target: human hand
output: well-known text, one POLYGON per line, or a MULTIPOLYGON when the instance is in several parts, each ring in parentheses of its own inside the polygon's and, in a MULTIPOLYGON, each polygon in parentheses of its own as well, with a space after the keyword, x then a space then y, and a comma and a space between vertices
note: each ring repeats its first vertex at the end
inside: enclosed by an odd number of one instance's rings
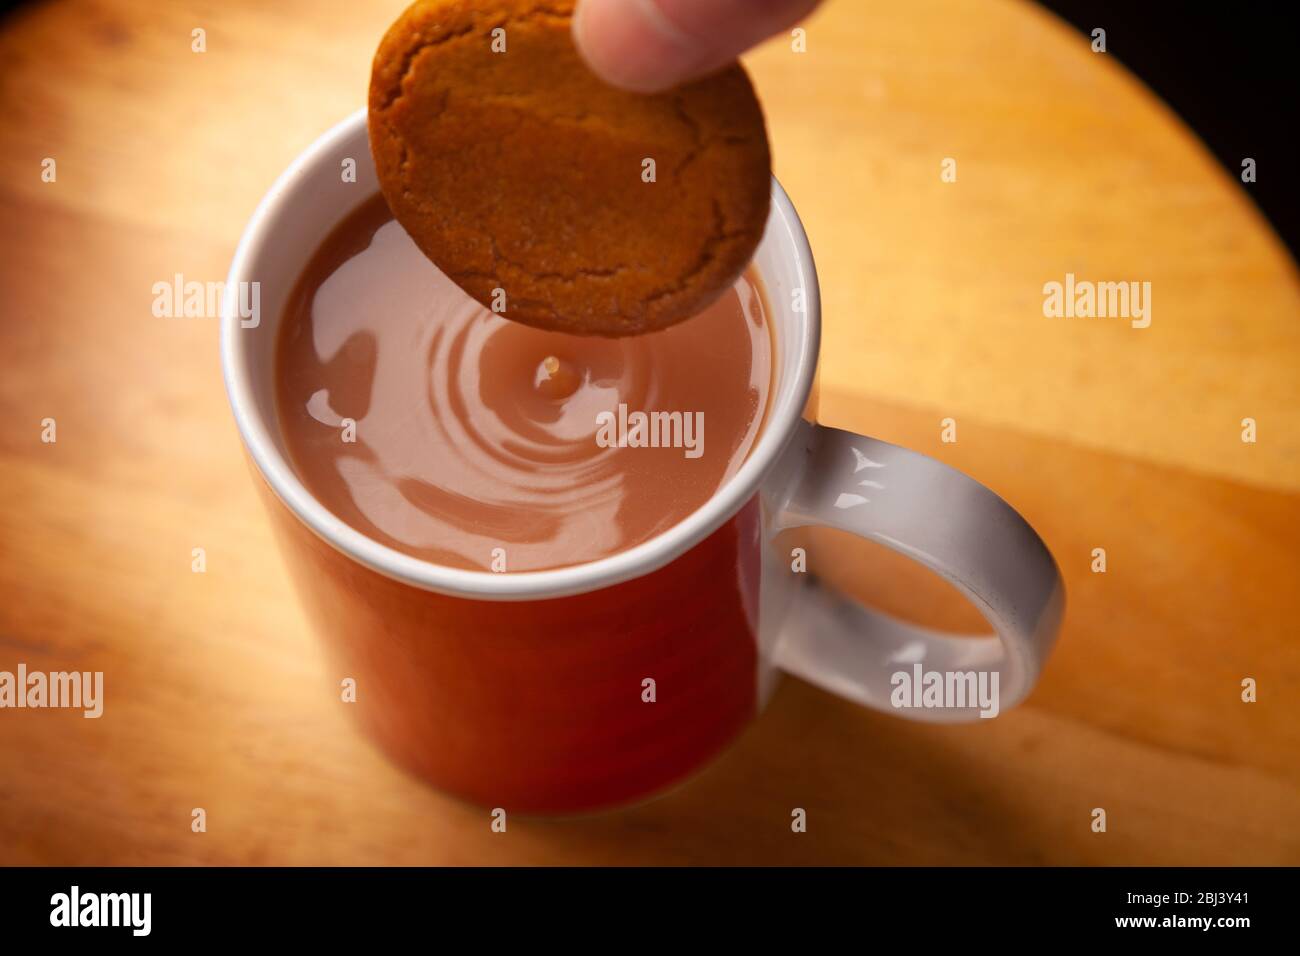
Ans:
POLYGON ((614 86, 638 92, 656 92, 713 71, 736 59, 742 52, 799 21, 816 7, 820 0, 579 0, 573 22, 574 37, 581 55, 597 75, 614 86))

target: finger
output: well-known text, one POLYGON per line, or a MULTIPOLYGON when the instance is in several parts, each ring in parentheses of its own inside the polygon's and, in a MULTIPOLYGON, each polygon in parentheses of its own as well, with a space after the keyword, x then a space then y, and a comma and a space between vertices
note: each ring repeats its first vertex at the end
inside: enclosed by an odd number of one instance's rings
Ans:
POLYGON ((575 41, 582 56, 597 75, 613 85, 640 92, 657 92, 726 65, 752 46, 797 22, 814 8, 820 0, 579 0, 573 23, 575 41))

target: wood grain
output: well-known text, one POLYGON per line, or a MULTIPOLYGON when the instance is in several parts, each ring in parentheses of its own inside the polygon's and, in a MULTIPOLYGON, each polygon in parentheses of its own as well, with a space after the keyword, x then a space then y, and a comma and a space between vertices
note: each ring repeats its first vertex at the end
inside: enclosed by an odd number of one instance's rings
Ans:
MULTIPOLYGON (((221 386, 214 319, 155 319, 150 286, 175 275, 220 280, 244 222, 270 181, 312 137, 362 103, 373 45, 402 2, 65 0, 31 5, 0 22, 0 357, 0 669, 104 669, 107 701, 102 720, 59 711, 0 711, 0 863, 1257 863, 1300 864, 1300 597, 1299 283, 1295 267, 1242 189, 1135 79, 1045 13, 1026 4, 939 0, 892 6, 832 0, 809 22, 806 54, 778 38, 748 59, 769 119, 778 173, 804 218, 818 259, 825 308, 822 419, 934 454, 986 482, 1030 517, 1061 561, 1070 594, 1064 636, 1040 687, 1023 707, 972 727, 921 726, 859 709, 792 679, 723 759, 669 797, 621 813, 564 821, 512 820, 506 836, 491 834, 485 812, 434 793, 387 764, 354 730, 328 682, 247 475, 221 386), (1066 274, 1153 282, 1153 325, 1042 317, 1042 284, 1066 274), (790 833, 790 808, 808 809, 809 833, 790 833), (1091 548, 1107 548, 1107 574, 1089 572, 1091 548), (1258 443, 1240 442, 1240 419, 1258 419, 1258 443), (958 442, 939 442, 941 418, 957 419, 958 442), (1245 676, 1259 681, 1259 703, 1239 701, 1245 676), (191 547, 206 548, 208 572, 191 574, 191 547), (1108 832, 1090 832, 1092 808, 1107 808, 1108 832), (190 832, 193 807, 207 809, 208 833, 190 832), (957 159, 957 183, 939 181, 942 158, 957 159), (58 442, 40 442, 42 418, 57 419, 58 442), (207 53, 190 52, 193 28, 207 29, 207 53), (41 182, 42 158, 57 159, 57 182, 41 182)), ((967 612, 942 588, 867 546, 825 534, 811 551, 812 569, 901 615, 952 626, 967 612)))

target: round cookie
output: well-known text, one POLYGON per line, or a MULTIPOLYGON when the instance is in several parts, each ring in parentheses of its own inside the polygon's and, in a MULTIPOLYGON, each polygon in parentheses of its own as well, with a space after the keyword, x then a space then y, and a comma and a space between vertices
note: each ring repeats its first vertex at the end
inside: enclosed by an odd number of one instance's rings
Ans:
POLYGON ((403 13, 382 39, 374 61, 369 94, 369 137, 381 188, 395 217, 429 258, 476 300, 516 321, 561 332, 620 336, 661 329, 696 314, 732 285, 752 257, 764 230, 770 201, 770 158, 763 116, 747 76, 739 65, 665 93, 648 96, 621 91, 601 83, 582 62, 570 36, 573 0, 419 0, 403 13))

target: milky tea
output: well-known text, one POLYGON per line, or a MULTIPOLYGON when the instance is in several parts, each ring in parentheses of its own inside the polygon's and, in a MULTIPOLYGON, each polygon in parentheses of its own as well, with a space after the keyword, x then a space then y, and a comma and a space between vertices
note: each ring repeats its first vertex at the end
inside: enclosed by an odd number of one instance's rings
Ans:
POLYGON ((528 328, 480 306, 426 260, 377 195, 348 216, 319 246, 295 286, 281 324, 276 358, 278 418, 290 459, 303 483, 330 511, 366 536, 415 557, 458 568, 509 572, 549 569, 596 560, 645 542, 697 510, 739 469, 760 434, 773 377, 774 353, 761 283, 751 270, 702 314, 663 331, 621 339, 575 336, 528 328))

